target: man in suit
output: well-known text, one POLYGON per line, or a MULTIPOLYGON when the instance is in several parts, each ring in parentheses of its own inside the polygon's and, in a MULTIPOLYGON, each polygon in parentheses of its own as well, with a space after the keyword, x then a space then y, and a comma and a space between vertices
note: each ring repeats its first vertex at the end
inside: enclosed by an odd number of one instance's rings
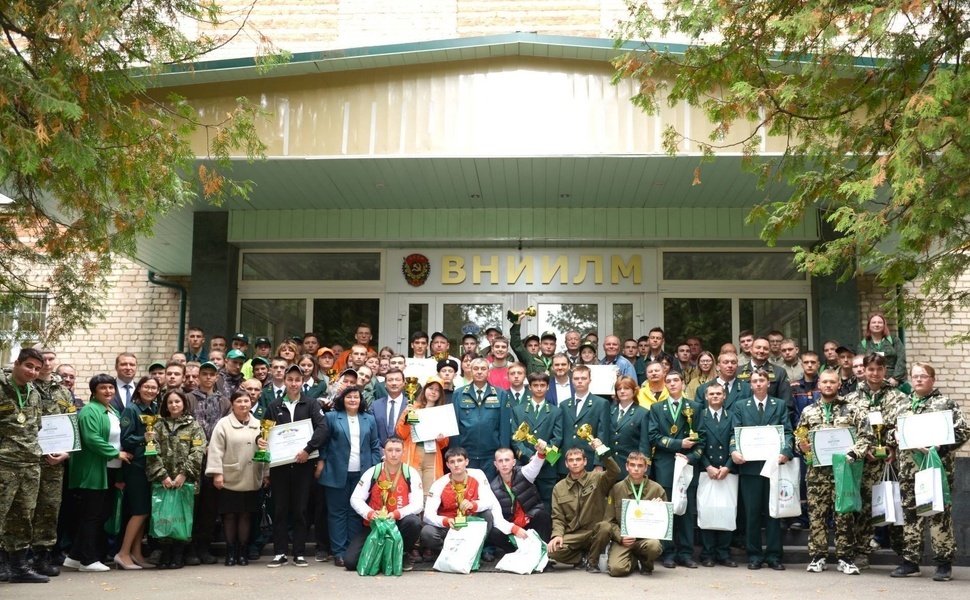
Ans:
MULTIPOLYGON (((581 425, 590 424, 594 439, 609 440, 609 406, 605 399, 589 393, 591 370, 586 365, 578 365, 573 368, 572 380, 575 391, 574 396, 561 403, 563 442, 560 449, 564 457, 570 448, 579 447, 585 455, 585 469, 590 470, 602 470, 602 465, 593 463, 597 456, 588 442, 576 435, 581 425)), ((566 476, 567 469, 564 460, 558 463, 560 476, 566 476)))
POLYGON ((471 383, 455 392, 452 398, 460 433, 451 440, 450 447, 463 447, 467 453, 470 468, 484 471, 487 480, 495 479, 496 473, 494 462, 494 452, 500 448, 511 446, 511 404, 505 391, 488 384, 489 364, 485 358, 477 358, 472 360, 470 367, 471 375, 471 383))
MULTIPOLYGON (((559 407, 546 401, 546 395, 549 388, 549 376, 544 373, 530 373, 528 377, 531 396, 528 401, 512 407, 512 427, 513 431, 523 423, 527 424, 531 435, 545 442, 547 447, 559 447, 562 443, 562 421, 559 407)), ((558 479, 556 466, 545 462, 534 480, 539 495, 546 507, 547 511, 551 512, 552 490, 558 479)), ((534 446, 525 441, 512 441, 512 448, 520 464, 527 465, 536 451, 534 446)))
POLYGON ((638 452, 646 456, 650 456, 650 445, 648 427, 649 410, 641 406, 636 400, 639 389, 636 381, 628 377, 620 377, 615 386, 615 395, 618 403, 610 406, 610 439, 608 443, 613 450, 615 458, 621 470, 620 478, 628 476, 626 468, 627 458, 631 453, 638 452))
POLYGON ((398 369, 391 369, 385 376, 384 386, 387 391, 387 396, 375 400, 371 408, 377 422, 379 443, 382 449, 388 437, 395 434, 396 425, 400 415, 407 403, 407 399, 403 396, 404 382, 404 373, 398 369))
MULTIPOLYGON (((718 357, 718 376, 715 380, 724 390, 723 410, 733 411, 735 404, 751 395, 751 390, 748 382, 739 380, 736 376, 738 368, 738 355, 733 352, 722 352, 718 357)), ((706 407, 706 390, 710 383, 700 385, 693 400, 706 407)))
MULTIPOLYGON (((670 395, 666 401, 656 403, 651 406, 648 426, 650 443, 655 450, 653 461, 654 480, 663 487, 668 498, 673 498, 675 461, 677 457, 685 457, 690 465, 699 463, 705 443, 700 439, 692 439, 690 435, 694 421, 688 421, 686 412, 692 411, 692 420, 700 411, 700 405, 686 399, 683 395, 684 384, 682 373, 672 369, 665 377, 665 383, 670 395)), ((688 505, 684 515, 675 515, 673 526, 674 532, 672 540, 662 542, 663 550, 663 566, 668 569, 679 565, 689 568, 698 568, 693 558, 694 526, 696 519, 696 473, 687 487, 688 505)))
MULTIPOLYGON (((706 408, 702 408, 697 421, 696 430, 705 442, 700 464, 712 480, 722 481, 730 474, 736 472, 736 468, 730 457, 730 441, 734 431, 734 420, 731 414, 724 408, 725 398, 724 386, 713 380, 706 388, 706 408)), ((730 544, 733 533, 729 531, 718 531, 701 529, 702 550, 700 556, 702 565, 708 568, 718 564, 728 567, 737 567, 737 563, 730 558, 730 544)))
POLYGON ((134 378, 137 371, 137 361, 136 357, 133 353, 123 352, 116 357, 115 364, 116 373, 115 394, 111 403, 120 414, 131 401, 135 388, 134 378))
POLYGON ((748 381, 752 373, 759 370, 765 373, 770 383, 767 392, 770 397, 782 399, 790 410, 792 402, 790 383, 785 369, 769 362, 770 344, 766 338, 756 338, 751 347, 752 356, 750 362, 739 369, 736 377, 742 381, 748 381))
MULTIPOLYGON (((755 570, 766 564, 774 570, 785 570, 782 560, 782 547, 780 521, 769 516, 769 480, 759 475, 766 461, 747 461, 738 450, 736 437, 732 435, 730 448, 733 460, 739 467, 740 478, 739 485, 741 498, 744 508, 745 532, 745 543, 749 561, 748 569, 755 570), (766 545, 762 547, 762 527, 764 528, 766 545)), ((781 399, 769 396, 769 377, 763 370, 757 369, 751 373, 752 396, 735 409, 736 426, 742 427, 765 426, 783 426, 784 435, 778 459, 779 463, 787 463, 793 456, 792 444, 793 439, 787 404, 781 399)))
POLYGON ((549 383, 549 390, 546 396, 546 401, 553 405, 557 405, 572 397, 575 393, 570 374, 571 363, 569 357, 565 354, 555 354, 552 360, 552 374, 549 383))

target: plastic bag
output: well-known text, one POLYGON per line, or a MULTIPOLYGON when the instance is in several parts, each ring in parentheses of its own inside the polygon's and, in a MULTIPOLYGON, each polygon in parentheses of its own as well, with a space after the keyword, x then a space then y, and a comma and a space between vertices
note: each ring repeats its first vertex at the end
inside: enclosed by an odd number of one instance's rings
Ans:
POLYGON ((479 568, 480 556, 487 533, 487 524, 483 519, 476 517, 468 517, 466 526, 460 529, 449 528, 441 552, 434 565, 434 569, 441 572, 467 574, 479 568))
POLYGON ((688 506, 688 489, 693 479, 693 466, 688 463, 687 459, 677 456, 675 461, 672 484, 672 496, 671 501, 674 508, 674 514, 680 516, 685 514, 688 506))
POLYGON ((179 488, 166 488, 160 483, 152 483, 152 502, 151 535, 156 538, 167 538, 179 541, 187 541, 191 539, 192 530, 195 488, 194 484, 185 484, 179 488))
POLYGON ((894 498, 900 498, 899 484, 893 476, 892 467, 886 462, 883 479, 872 487, 872 499, 871 518, 873 526, 894 525, 902 523, 901 511, 897 513, 897 506, 894 498))
POLYGON ((836 496, 835 509, 837 513, 860 512, 862 505, 861 491, 860 491, 863 468, 863 464, 859 461, 848 461, 845 454, 834 454, 832 465, 836 496))
POLYGON ((795 458, 783 464, 773 460, 766 461, 761 474, 769 478, 769 516, 776 519, 798 517, 801 513, 800 486, 800 459, 795 458))
POLYGON ((918 516, 923 517, 931 516, 943 512, 948 500, 944 483, 946 479, 941 468, 934 466, 931 460, 923 462, 924 468, 915 474, 915 496, 916 512, 918 516))
POLYGON ((534 530, 528 530, 529 537, 525 539, 512 538, 517 547, 517 551, 505 555, 496 565, 497 570, 515 573, 523 575, 542 571, 548 562, 546 545, 534 530))
POLYGON ((941 458, 940 458, 936 448, 930 448, 927 454, 916 452, 914 456, 914 460, 921 469, 936 468, 940 470, 942 495, 944 505, 951 505, 951 497, 948 480, 945 475, 941 458))
POLYGON ((109 535, 117 535, 120 533, 123 520, 123 489, 118 487, 113 487, 112 493, 113 493, 111 513, 104 526, 104 531, 109 535))
POLYGON ((700 471, 697 495, 697 524, 700 529, 720 531, 736 531, 739 477, 734 474, 728 474, 724 480, 712 480, 706 471, 700 471))
POLYGON ((357 573, 362 576, 372 576, 377 575, 380 571, 386 539, 381 530, 380 524, 385 521, 380 519, 376 519, 370 522, 371 531, 365 540, 357 565, 357 573))

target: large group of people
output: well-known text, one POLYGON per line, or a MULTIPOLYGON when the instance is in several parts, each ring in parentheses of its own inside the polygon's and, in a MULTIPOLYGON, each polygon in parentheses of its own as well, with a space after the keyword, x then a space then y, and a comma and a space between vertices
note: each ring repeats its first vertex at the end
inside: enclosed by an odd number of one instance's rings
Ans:
POLYGON ((93 573, 115 567, 128 570, 214 564, 213 545, 221 522, 226 566, 248 565, 272 542, 271 568, 308 565, 307 541, 313 526, 314 560, 355 570, 372 520, 393 520, 403 540, 402 570, 436 559, 449 532, 477 515, 488 525, 481 559, 488 563, 516 550, 514 540, 532 530, 546 543, 550 564, 619 576, 653 573, 656 561, 666 568, 735 567, 731 546, 744 550, 748 569, 785 569, 781 528, 808 529, 809 573, 827 570, 829 530, 834 529, 836 570, 852 576, 867 568, 871 549, 884 542, 900 556, 892 577, 919 576, 925 527, 931 527, 936 581, 949 581, 956 551, 950 505, 931 517, 917 515, 913 480, 932 455, 939 456, 946 481, 952 486, 956 451, 970 435, 960 407, 937 389, 935 368, 920 361, 907 368, 904 347, 879 313, 870 317, 864 338, 854 347, 826 340, 821 357, 774 330, 762 336, 743 330, 736 345, 705 350, 701 337, 690 337, 668 350, 661 327, 636 340, 605 335, 600 356, 597 335, 568 331, 561 349, 555 331, 521 338, 522 312, 505 335, 496 326, 485 330, 486 341, 466 333, 454 357, 450 338, 441 333, 414 332, 407 356, 389 347, 372 349, 371 327, 361 323, 351 347, 325 346, 314 332, 273 345, 268 337, 258 337, 250 354, 248 334, 207 338, 199 327, 188 330, 188 348, 154 364, 139 378, 139 358, 125 351, 114 359, 115 374, 91 375, 86 393, 75 387, 76 370, 46 348, 23 349, 0 385, 0 581, 46 582, 64 567, 93 573), (834 468, 803 461, 802 515, 784 520, 772 517, 765 460, 747 460, 736 438, 736 427, 780 426, 784 439, 775 463, 811 455, 810 438, 792 433, 851 426, 857 434, 844 460, 862 462, 861 512, 836 512, 834 468), (736 531, 705 529, 698 524, 697 489, 700 472, 715 482, 738 475, 736 531), (672 521, 669 539, 637 538, 624 534, 622 507, 626 501, 669 501, 676 495, 687 499, 672 521), (934 448, 900 449, 894 426, 901 417, 935 411, 952 413, 953 441, 934 448), (904 524, 875 531, 870 518, 871 487, 884 479, 888 464, 898 473, 904 524), (266 451, 265 424, 304 424, 312 433, 289 461, 265 463, 257 457, 266 451), (156 499, 169 492, 188 498, 192 531, 158 537, 151 535, 156 499), (44 416, 75 413, 80 445, 75 451, 43 454, 38 439, 44 416), (452 405, 459 433, 428 440, 415 439, 412 412, 452 405), (593 365, 614 365, 612 395, 591 394, 593 365), (408 374, 411 359, 431 360, 437 373, 418 382, 408 374), (679 467, 686 461, 696 473, 686 481, 679 467))

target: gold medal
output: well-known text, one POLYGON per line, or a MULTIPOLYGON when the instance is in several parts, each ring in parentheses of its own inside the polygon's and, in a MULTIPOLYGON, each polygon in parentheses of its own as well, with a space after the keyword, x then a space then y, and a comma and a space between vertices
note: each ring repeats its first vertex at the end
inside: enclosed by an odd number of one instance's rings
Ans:
POLYGON ((670 428, 670 434, 673 435, 677 433, 678 429, 679 428, 675 425, 672 425, 670 428))
POLYGON ((17 423, 21 424, 25 423, 27 419, 26 415, 22 412, 21 412, 17 415, 16 419, 17 423))

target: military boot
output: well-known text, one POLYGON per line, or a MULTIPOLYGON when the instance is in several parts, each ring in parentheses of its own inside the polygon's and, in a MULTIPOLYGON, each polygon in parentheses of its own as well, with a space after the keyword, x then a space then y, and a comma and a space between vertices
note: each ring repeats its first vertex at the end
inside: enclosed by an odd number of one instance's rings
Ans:
POLYGON ((8 582, 10 574, 9 567, 9 557, 7 552, 3 550, 0 550, 0 582, 8 582))
POLYGON ((53 565, 51 561, 51 554, 50 549, 43 547, 35 548, 35 554, 33 564, 33 570, 39 574, 51 577, 58 576, 60 572, 59 568, 53 565))
POLYGON ((9 583, 48 583, 50 580, 48 576, 39 574, 32 570, 30 565, 26 557, 26 551, 23 550, 10 554, 10 572, 9 583))

